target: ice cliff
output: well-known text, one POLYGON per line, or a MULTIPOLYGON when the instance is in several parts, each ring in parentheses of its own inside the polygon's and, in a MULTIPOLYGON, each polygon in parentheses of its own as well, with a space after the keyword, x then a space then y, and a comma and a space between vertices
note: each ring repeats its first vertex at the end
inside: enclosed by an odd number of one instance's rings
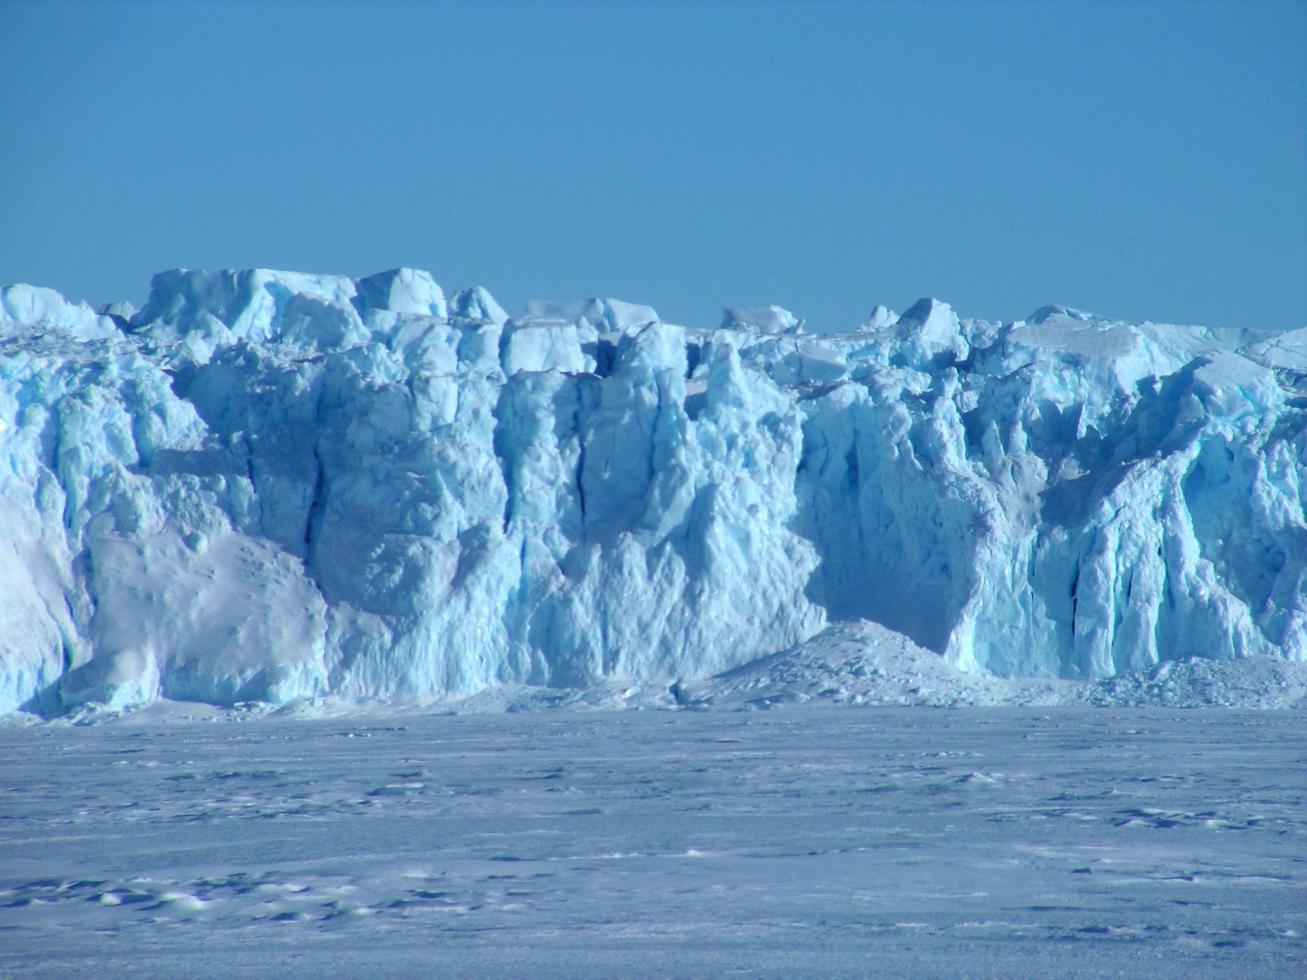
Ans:
POLYGON ((923 299, 899 316, 880 306, 858 330, 821 334, 781 308, 730 309, 717 330, 663 324, 651 308, 610 300, 535 304, 513 319, 481 288, 447 295, 427 273, 402 269, 362 279, 257 271, 159 274, 141 311, 119 303, 98 311, 24 284, 0 292, 0 709, 59 713, 93 701, 116 706, 162 697, 227 704, 325 694, 367 698, 461 695, 506 682, 561 686, 701 677, 795 645, 837 619, 874 619, 970 671, 1008 676, 1101 678, 1185 656, 1307 658, 1307 329, 1287 333, 1122 323, 1055 306, 1013 323, 961 320, 946 303, 923 299))

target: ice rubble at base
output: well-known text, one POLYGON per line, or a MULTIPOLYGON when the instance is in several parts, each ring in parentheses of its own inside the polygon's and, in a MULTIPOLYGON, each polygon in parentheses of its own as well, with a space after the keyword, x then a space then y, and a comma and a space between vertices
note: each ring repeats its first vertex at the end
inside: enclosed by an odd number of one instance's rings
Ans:
POLYGON ((663 324, 651 308, 612 300, 537 304, 511 319, 483 288, 447 295, 425 271, 397 270, 362 279, 260 271, 161 273, 141 311, 119 303, 98 313, 43 289, 15 285, 0 292, 0 707, 50 713, 165 698, 225 704, 256 700, 467 696, 496 685, 571 687, 709 677, 817 636, 829 622, 870 620, 897 631, 973 675, 1102 679, 1188 657, 1307 659, 1307 329, 1285 333, 1115 322, 1055 306, 1013 323, 961 320, 946 303, 922 299, 900 316, 878 306, 866 325, 846 333, 818 333, 782 308, 730 309, 716 331, 663 324))

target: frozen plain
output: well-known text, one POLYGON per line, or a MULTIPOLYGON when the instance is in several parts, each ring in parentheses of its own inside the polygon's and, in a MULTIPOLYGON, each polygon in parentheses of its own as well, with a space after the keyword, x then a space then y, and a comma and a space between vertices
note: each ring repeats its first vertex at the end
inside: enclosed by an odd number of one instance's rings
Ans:
POLYGON ((388 711, 321 718, 228 714, 207 724, 215 708, 159 705, 86 727, 64 721, 0 726, 0 974, 8 976, 577 975, 1294 977, 1307 968, 1307 746, 1301 711, 1077 707, 956 709, 795 705, 767 711, 565 711, 456 715, 388 711))

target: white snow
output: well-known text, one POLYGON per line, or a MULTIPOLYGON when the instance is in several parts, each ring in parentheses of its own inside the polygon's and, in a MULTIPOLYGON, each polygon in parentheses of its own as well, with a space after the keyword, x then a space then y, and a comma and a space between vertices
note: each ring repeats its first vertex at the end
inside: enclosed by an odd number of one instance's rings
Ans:
POLYGON ((1306 961, 1302 713, 1147 709, 823 710, 809 705, 768 712, 565 712, 460 716, 385 713, 316 720, 276 716, 201 723, 206 706, 159 703, 111 724, 0 725, 0 974, 25 977, 94 976, 867 976, 1249 977, 1302 975, 1306 961))
MULTIPOLYGON (((717 331, 665 325, 651 307, 608 299, 536 304, 512 319, 483 288, 447 294, 427 272, 399 269, 362 279, 262 270, 212 273, 183 269, 158 275, 142 310, 114 304, 101 314, 35 286, 7 286, 0 301, 0 713, 118 710, 159 697, 210 702, 467 698, 495 690, 634 689, 732 702, 744 689, 710 677, 800 648, 808 671, 821 643, 910 644, 941 703, 984 703, 997 678, 1084 680, 1070 700, 1165 697, 1152 679, 1160 665, 1193 674, 1192 657, 1247 666, 1251 678, 1307 659, 1307 334, 1124 323, 1056 306, 1010 324, 967 319, 932 298, 843 333, 812 334, 782 308, 731 309, 717 331)), ((840 682, 846 700, 879 700, 884 690, 840 682)), ((812 684, 764 683, 816 697, 812 684)))

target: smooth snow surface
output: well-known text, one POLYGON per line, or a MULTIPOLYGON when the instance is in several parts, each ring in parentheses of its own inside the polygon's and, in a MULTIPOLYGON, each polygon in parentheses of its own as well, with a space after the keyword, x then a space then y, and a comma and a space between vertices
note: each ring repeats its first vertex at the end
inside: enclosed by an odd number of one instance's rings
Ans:
POLYGON ((499 687, 578 689, 696 682, 819 636, 827 624, 874 620, 972 675, 1098 681, 1191 659, 1307 661, 1307 334, 1124 323, 1053 305, 1013 324, 962 319, 948 304, 925 298, 898 315, 880 306, 853 332, 813 328, 781 307, 730 309, 715 331, 662 324, 653 308, 611 299, 539 304, 512 318, 481 288, 448 294, 427 272, 399 269, 362 279, 261 270, 210 273, 180 270, 157 275, 143 308, 116 303, 99 312, 22 284, 0 293, 0 712, 113 710, 162 698, 213 703, 465 697, 499 687))
MULTIPOLYGON (((113 723, 80 728, 65 722, 0 726, 0 976, 966 976, 1295 977, 1307 970, 1307 822, 1302 761, 1307 750, 1301 713, 1135 709, 822 709, 810 705, 766 712, 567 712, 458 716, 374 714, 350 719, 169 723, 163 703, 113 723)), ((213 709, 172 705, 171 717, 213 709)))

